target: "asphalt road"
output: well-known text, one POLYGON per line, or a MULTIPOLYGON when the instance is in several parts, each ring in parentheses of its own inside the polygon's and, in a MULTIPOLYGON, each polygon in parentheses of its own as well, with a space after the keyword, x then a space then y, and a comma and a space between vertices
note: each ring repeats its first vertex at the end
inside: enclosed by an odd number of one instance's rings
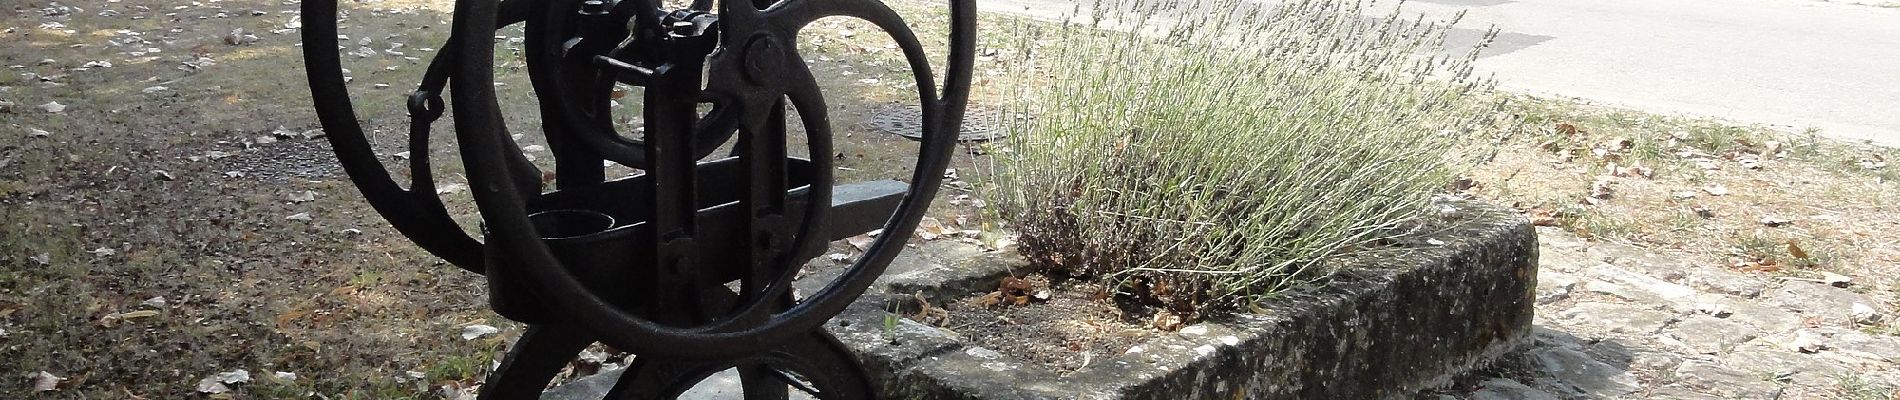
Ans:
MULTIPOLYGON (((1492 25, 1503 32, 1477 65, 1481 72, 1494 73, 1506 91, 1574 97, 1599 103, 1661 113, 1713 117, 1748 124, 1762 124, 1791 132, 1815 127, 1828 136, 1900 146, 1900 9, 1805 0, 1411 0, 1402 6, 1408 11, 1443 17, 1464 9, 1467 13, 1454 37, 1474 38, 1492 25)), ((979 0, 980 8, 989 11, 1031 14, 1051 18, 1074 9, 1073 0, 979 0)))

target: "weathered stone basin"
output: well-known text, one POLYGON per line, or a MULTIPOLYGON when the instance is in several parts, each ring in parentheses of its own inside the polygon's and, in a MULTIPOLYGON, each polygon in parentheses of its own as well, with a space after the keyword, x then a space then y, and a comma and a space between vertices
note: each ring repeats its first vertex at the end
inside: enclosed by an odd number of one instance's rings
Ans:
POLYGON ((1396 252, 1386 259, 1356 267, 1324 284, 1297 289, 1261 305, 1266 312, 1222 318, 1158 336, 1121 355, 1097 360, 1066 376, 963 340, 955 334, 905 318, 887 324, 889 311, 914 306, 917 292, 937 303, 991 290, 1004 275, 1025 273, 1025 267, 1006 255, 989 253, 949 241, 932 242, 901 256, 871 292, 826 326, 857 353, 891 399, 1368 399, 1408 397, 1421 390, 1445 384, 1450 379, 1525 343, 1531 332, 1537 266, 1536 233, 1529 224, 1514 213, 1487 204, 1451 203, 1464 220, 1458 227, 1425 237, 1411 250, 1396 252))
POLYGON ((1268 312, 1197 324, 1137 346, 1141 350, 1096 362, 1064 377, 988 349, 968 345, 935 328, 904 319, 888 332, 882 321, 886 304, 907 301, 907 296, 920 290, 944 299, 989 288, 1013 266, 1004 257, 953 251, 921 251, 896 263, 880 287, 902 296, 872 295, 833 321, 829 329, 862 354, 868 367, 884 381, 888 398, 995 399, 1062 398, 1095 399, 1365 399, 1405 397, 1486 362, 1524 342, 1531 330, 1537 260, 1535 232, 1528 223, 1513 213, 1487 205, 1460 202, 1454 206, 1471 219, 1458 228, 1430 237, 1436 243, 1354 271, 1323 286, 1301 289, 1264 305, 1268 312))

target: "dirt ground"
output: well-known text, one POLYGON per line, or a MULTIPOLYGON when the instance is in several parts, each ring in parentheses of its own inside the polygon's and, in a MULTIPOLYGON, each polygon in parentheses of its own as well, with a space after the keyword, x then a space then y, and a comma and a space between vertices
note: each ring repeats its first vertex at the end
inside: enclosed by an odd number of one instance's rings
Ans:
POLYGON ((1471 193, 1522 209, 1538 223, 1557 226, 1594 240, 1634 244, 1705 266, 1757 273, 1787 279, 1851 279, 1859 292, 1891 302, 1900 292, 1900 193, 1899 149, 1831 140, 1814 132, 1788 133, 1698 119, 1662 116, 1568 101, 1523 98, 1514 109, 1526 122, 1491 162, 1473 171, 1471 193))
MULTIPOLYGON (((452 395, 476 381, 522 328, 488 312, 481 278, 446 265, 408 242, 368 208, 332 159, 314 115, 300 64, 298 3, 244 0, 183 3, 142 0, 18 1, 0 8, 0 135, 0 313, 0 392, 0 398, 190 398, 196 396, 240 398, 430 398, 452 395), (463 339, 464 329, 478 325, 496 326, 500 333, 463 339), (251 379, 213 379, 242 369, 251 379), (215 395, 203 386, 214 381, 229 390, 215 395)), ((902 101, 908 72, 893 49, 866 24, 827 19, 812 26, 801 44, 826 89, 839 140, 840 180, 907 179, 914 142, 868 130, 869 111, 902 101)), ((346 1, 344 62, 359 115, 386 162, 399 161, 407 119, 399 104, 447 34, 447 1, 346 1)), ((523 146, 546 145, 538 135, 517 26, 498 32, 497 79, 512 131, 526 133, 523 146)), ((455 160, 452 140, 431 149, 451 210, 466 228, 478 221, 455 160)), ((526 152, 550 171, 552 156, 532 147, 526 152)), ((937 16, 927 9, 905 10, 914 20, 937 16)), ((453 136, 446 120, 435 127, 438 137, 453 136)))

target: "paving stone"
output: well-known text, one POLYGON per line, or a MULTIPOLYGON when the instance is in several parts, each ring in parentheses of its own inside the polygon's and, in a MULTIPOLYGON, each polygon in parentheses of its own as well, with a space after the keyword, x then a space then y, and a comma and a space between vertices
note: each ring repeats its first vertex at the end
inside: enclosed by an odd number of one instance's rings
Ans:
POLYGON ((1682 358, 1674 354, 1658 352, 1642 352, 1634 355, 1629 363, 1632 370, 1651 371, 1661 371, 1672 370, 1682 362, 1682 358))
POLYGON ((1536 366, 1553 378, 1583 393, 1612 397, 1616 397, 1635 392, 1640 387, 1636 378, 1626 368, 1615 366, 1593 358, 1581 351, 1563 348, 1538 348, 1530 351, 1536 366))
POLYGON ((1534 326, 1532 335, 1533 341, 1533 345, 1537 347, 1563 347, 1575 349, 1584 347, 1584 340, 1571 333, 1553 329, 1546 326, 1534 326))
POLYGON ((1689 267, 1680 282, 1692 287, 1709 292, 1752 298, 1760 296, 1768 287, 1767 281, 1757 277, 1717 267, 1689 267))
POLYGON ((1480 389, 1472 393, 1468 398, 1472 400, 1560 400, 1556 396, 1512 380, 1501 379, 1493 379, 1483 382, 1480 389))
POLYGON ((1821 317, 1823 324, 1849 326, 1855 322, 1852 313, 1853 304, 1860 303, 1880 309, 1884 304, 1848 290, 1817 283, 1794 281, 1788 281, 1777 287, 1766 291, 1763 296, 1769 303, 1805 316, 1821 317))
POLYGON ((1660 255, 1635 246, 1611 243, 1602 243, 1585 251, 1594 260, 1672 281, 1682 280, 1694 266, 1681 258, 1660 255))
POLYGON ((1823 337, 1827 348, 1825 352, 1835 354, 1852 364, 1856 363, 1878 365, 1890 365, 1900 360, 1900 337, 1885 335, 1873 335, 1855 330, 1833 327, 1824 327, 1809 330, 1823 337))
POLYGON ((1558 313, 1559 318, 1568 323, 1587 326, 1591 328, 1616 333, 1625 333, 1646 335, 1655 333, 1672 320, 1672 315, 1662 312, 1629 305, 1597 302, 1584 302, 1558 313))
POLYGON ((1782 349, 1777 346, 1769 346, 1757 343, 1752 343, 1737 348, 1729 354, 1718 357, 1718 363, 1728 367, 1762 376, 1786 376, 1798 383, 1813 384, 1851 372, 1842 362, 1822 358, 1814 355, 1797 353, 1782 349))
POLYGON ((1690 360, 1677 367, 1674 375, 1678 382, 1711 394, 1728 398, 1759 399, 1774 398, 1780 391, 1780 385, 1769 380, 1772 376, 1757 374, 1726 368, 1711 362, 1695 360, 1690 360))
POLYGON ((1752 298, 1760 295, 1767 286, 1767 280, 1719 267, 1695 265, 1686 261, 1645 251, 1638 247, 1616 244, 1602 244, 1586 251, 1595 259, 1668 281, 1711 292, 1752 298))
POLYGON ((1704 393, 1687 388, 1677 387, 1663 387, 1648 393, 1648 398, 1659 399, 1682 400, 1731 400, 1724 397, 1704 393))
POLYGON ((1551 270, 1539 270, 1536 304, 1541 305, 1548 304, 1568 298, 1575 287, 1578 283, 1578 279, 1575 275, 1551 270))
POLYGON ((1581 349, 1593 359, 1613 365, 1625 366, 1629 365, 1635 353, 1623 342, 1615 339, 1597 340, 1581 349))
POLYGON ((1681 312, 1708 315, 1749 327, 1759 332, 1758 336, 1788 332, 1800 327, 1801 317, 1793 312, 1778 307, 1766 305, 1759 301, 1738 298, 1733 296, 1710 294, 1700 294, 1694 299, 1690 308, 1681 312))
POLYGON ((1707 315, 1691 315, 1682 319, 1665 330, 1665 336, 1678 342, 1691 351, 1702 354, 1717 354, 1726 352, 1738 345, 1760 336, 1755 328, 1707 315))
POLYGON ((1568 273, 1574 273, 1586 266, 1595 264, 1597 261, 1589 259, 1586 250, 1595 244, 1589 242, 1561 229, 1548 227, 1539 227, 1537 230, 1539 246, 1539 262, 1542 267, 1540 271, 1551 270, 1568 273))
POLYGON ((1673 283, 1648 275, 1606 264, 1600 264, 1590 268, 1589 276, 1596 279, 1585 285, 1587 290, 1646 304, 1663 305, 1687 301, 1698 292, 1687 286, 1673 283))

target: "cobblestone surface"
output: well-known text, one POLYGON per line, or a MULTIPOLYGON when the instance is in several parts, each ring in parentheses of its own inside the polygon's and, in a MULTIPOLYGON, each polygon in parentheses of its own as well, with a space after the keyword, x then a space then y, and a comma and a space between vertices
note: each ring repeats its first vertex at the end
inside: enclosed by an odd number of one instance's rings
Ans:
POLYGON ((1540 266, 1535 341, 1531 346, 1503 357, 1494 366, 1456 379, 1450 387, 1421 394, 1418 399, 1880 399, 1900 398, 1900 379, 1900 337, 1861 329, 1853 313, 1855 303, 1878 310, 1891 310, 1892 293, 1868 293, 1820 284, 1731 271, 1719 266, 1695 265, 1626 245, 1585 241, 1560 230, 1540 228, 1540 266))

